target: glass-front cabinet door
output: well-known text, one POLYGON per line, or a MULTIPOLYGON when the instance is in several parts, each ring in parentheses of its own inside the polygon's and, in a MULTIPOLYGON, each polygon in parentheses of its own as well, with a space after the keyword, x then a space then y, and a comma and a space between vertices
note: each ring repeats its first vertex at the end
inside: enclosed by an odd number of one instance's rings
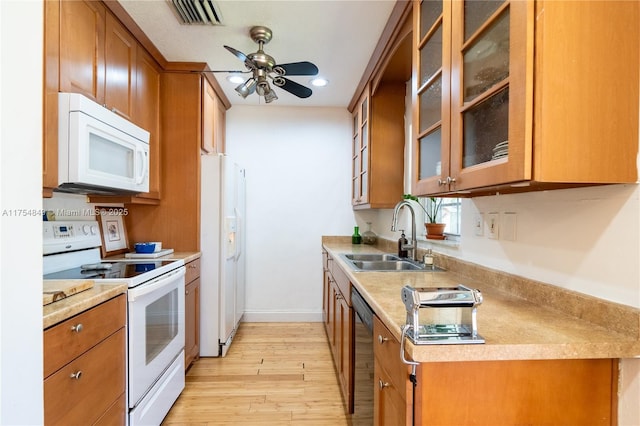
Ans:
MULTIPOLYGON (((533 89, 526 86, 527 68, 532 73, 532 47, 527 44, 527 32, 533 33, 533 26, 527 27, 527 10, 533 11, 533 1, 465 1, 452 1, 452 22, 460 23, 460 27, 452 29, 451 103, 452 111, 451 150, 451 171, 452 189, 459 190, 531 179, 531 134, 526 135, 525 128, 527 112, 524 107, 532 104, 533 89)), ((532 113, 529 106, 529 118, 532 113)))
POLYGON ((414 108, 414 180, 417 184, 411 191, 420 194, 432 194, 448 190, 441 184, 449 173, 450 131, 450 47, 450 27, 451 3, 440 0, 427 0, 414 3, 414 68, 415 74, 413 92, 415 96, 413 100, 414 108))
POLYGON ((414 95, 414 193, 423 195, 460 191, 530 178, 531 135, 525 132, 527 112, 526 105, 531 105, 532 89, 526 85, 527 69, 532 70, 532 47, 526 43, 528 33, 533 34, 533 27, 527 25, 527 12, 533 10, 533 2, 515 1, 424 0, 414 2, 414 95))
POLYGON ((353 124, 353 130, 352 145, 353 149, 352 164, 352 205, 368 204, 369 200, 368 192, 369 176, 369 112, 370 108, 368 90, 365 88, 365 92, 360 99, 353 112, 352 118, 353 124))

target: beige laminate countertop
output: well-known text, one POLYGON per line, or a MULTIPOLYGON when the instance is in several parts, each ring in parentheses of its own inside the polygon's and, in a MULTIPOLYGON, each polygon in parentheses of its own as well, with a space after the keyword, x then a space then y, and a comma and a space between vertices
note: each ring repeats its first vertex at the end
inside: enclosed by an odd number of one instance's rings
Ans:
POLYGON ((373 246, 346 244, 329 239, 323 241, 323 246, 350 278, 352 283, 391 332, 400 340, 401 336, 401 326, 406 322, 406 311, 400 297, 402 287, 407 284, 413 287, 430 287, 463 285, 481 290, 484 299, 477 312, 479 334, 486 340, 483 344, 414 345, 407 338, 406 345, 407 356, 418 362, 544 359, 628 358, 640 356, 640 310, 575 293, 556 287, 534 282, 526 282, 525 296, 508 291, 511 284, 503 284, 501 279, 487 279, 491 274, 481 272, 476 275, 470 274, 468 268, 464 270, 466 274, 455 273, 449 267, 447 272, 356 272, 339 255, 343 253, 353 253, 382 252, 373 246))
MULTIPOLYGON (((95 282, 93 288, 83 291, 47 305, 43 306, 43 329, 45 329, 102 303, 120 294, 126 293, 127 289, 127 284, 101 284, 95 282)), ((201 257, 201 252, 175 252, 157 259, 183 259, 186 264, 201 257)), ((120 260, 126 258, 123 254, 106 259, 120 260)))
POLYGON ((89 289, 67 297, 47 305, 43 306, 43 329, 47 328, 74 316, 80 313, 121 294, 127 293, 127 284, 102 284, 94 283, 93 287, 89 289))

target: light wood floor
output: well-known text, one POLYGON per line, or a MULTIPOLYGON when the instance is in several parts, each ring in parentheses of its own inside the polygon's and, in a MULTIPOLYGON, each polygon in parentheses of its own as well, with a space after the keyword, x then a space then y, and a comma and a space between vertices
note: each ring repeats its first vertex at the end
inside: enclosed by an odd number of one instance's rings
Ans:
POLYGON ((226 357, 222 358, 202 358, 194 363, 187 373, 185 389, 165 419, 162 425, 292 425, 335 426, 348 425, 327 339, 322 322, 314 323, 242 323, 226 357))

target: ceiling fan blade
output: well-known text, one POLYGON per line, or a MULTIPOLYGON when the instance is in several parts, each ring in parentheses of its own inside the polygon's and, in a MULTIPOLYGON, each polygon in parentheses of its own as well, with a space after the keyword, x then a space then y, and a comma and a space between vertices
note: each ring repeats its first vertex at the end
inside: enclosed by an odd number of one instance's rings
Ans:
POLYGON ((244 62, 248 69, 252 70, 256 68, 253 62, 243 53, 229 46, 225 45, 223 47, 233 54, 239 59, 244 62))
POLYGON ((317 66, 310 62, 306 61, 301 61, 303 62, 299 62, 284 64, 279 64, 275 67, 281 67, 284 71, 283 75, 298 75, 309 76, 318 74, 318 70, 317 66))
POLYGON ((285 82, 282 85, 276 84, 279 87, 300 98, 307 98, 312 95, 312 90, 291 80, 287 79, 283 77, 279 77, 285 82))

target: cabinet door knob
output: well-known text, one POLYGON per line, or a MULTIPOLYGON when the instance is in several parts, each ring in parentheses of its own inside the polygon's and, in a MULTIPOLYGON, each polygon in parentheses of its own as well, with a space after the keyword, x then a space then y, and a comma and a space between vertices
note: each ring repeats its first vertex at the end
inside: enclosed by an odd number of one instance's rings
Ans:
POLYGON ((379 344, 382 344, 390 339, 386 338, 388 337, 383 337, 382 335, 378 335, 378 340, 379 344))
POLYGON ((385 382, 381 379, 379 379, 378 385, 380 390, 382 390, 386 387, 389 387, 389 383, 385 382))
POLYGON ((70 374, 70 378, 73 379, 78 380, 80 379, 82 375, 82 371, 80 370, 77 371, 77 372, 70 374))
POLYGON ((71 331, 78 333, 80 333, 83 329, 83 324, 81 323, 78 324, 71 327, 71 331))
POLYGON ((446 181, 442 179, 438 179, 438 181, 437 181, 439 186, 445 185, 446 183, 446 181))
POLYGON ((451 184, 456 182, 456 179, 449 176, 447 178, 447 184, 451 184))

